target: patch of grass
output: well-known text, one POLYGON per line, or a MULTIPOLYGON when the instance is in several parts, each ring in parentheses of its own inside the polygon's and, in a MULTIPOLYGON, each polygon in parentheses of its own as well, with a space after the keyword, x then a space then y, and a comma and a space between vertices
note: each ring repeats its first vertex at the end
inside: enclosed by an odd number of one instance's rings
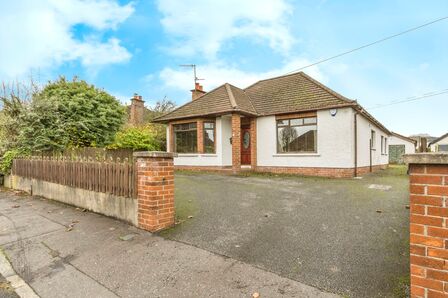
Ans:
POLYGON ((194 216, 197 214, 198 208, 197 203, 195 199, 189 196, 184 196, 178 195, 177 197, 176 195, 175 207, 175 211, 176 221, 183 221, 187 220, 189 216, 194 216))
POLYGON ((15 291, 14 290, 11 285, 9 281, 1 281, 0 284, 0 290, 4 290, 11 293, 15 291))
POLYGON ((394 176, 400 176, 404 177, 407 176, 407 171, 408 167, 405 165, 389 165, 389 167, 388 168, 384 170, 378 171, 372 174, 374 176, 382 177, 385 176, 389 177, 394 176))
POLYGON ((391 297, 398 298, 404 298, 409 297, 410 293, 410 277, 408 276, 403 276, 398 278, 397 278, 395 287, 394 287, 392 295, 394 295, 391 297))

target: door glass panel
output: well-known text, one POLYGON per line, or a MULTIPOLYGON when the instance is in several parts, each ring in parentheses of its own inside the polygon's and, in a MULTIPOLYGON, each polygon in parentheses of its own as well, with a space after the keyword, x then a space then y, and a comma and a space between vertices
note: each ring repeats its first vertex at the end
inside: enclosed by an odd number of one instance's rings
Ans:
POLYGON ((248 149, 250 145, 250 133, 247 131, 245 131, 243 137, 243 147, 244 149, 248 149))

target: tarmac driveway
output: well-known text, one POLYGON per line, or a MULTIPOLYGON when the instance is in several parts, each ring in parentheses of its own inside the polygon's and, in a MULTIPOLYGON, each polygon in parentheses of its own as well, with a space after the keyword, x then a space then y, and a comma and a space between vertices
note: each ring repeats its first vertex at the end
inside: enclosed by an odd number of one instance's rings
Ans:
POLYGON ((394 167, 376 174, 372 174, 361 179, 337 179, 273 176, 226 176, 215 174, 177 173, 175 179, 176 214, 178 222, 177 227, 161 233, 165 237, 183 242, 249 263, 284 276, 327 291, 351 297, 405 297, 409 277, 408 252, 408 181, 404 167, 394 167))

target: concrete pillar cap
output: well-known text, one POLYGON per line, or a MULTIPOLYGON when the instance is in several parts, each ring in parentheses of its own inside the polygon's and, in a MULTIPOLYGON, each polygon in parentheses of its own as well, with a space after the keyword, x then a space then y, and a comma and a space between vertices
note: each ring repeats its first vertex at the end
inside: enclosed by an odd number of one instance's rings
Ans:
POLYGON ((442 153, 438 152, 436 153, 423 153, 407 154, 403 156, 405 164, 448 164, 448 153, 442 153))

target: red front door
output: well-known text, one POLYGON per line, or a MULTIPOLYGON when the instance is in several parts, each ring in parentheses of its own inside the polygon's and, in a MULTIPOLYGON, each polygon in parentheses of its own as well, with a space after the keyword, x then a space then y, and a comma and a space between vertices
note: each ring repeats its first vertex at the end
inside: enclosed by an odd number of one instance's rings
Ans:
POLYGON ((250 165, 251 163, 251 158, 250 133, 250 129, 248 128, 241 128, 241 164, 244 165, 250 165))

